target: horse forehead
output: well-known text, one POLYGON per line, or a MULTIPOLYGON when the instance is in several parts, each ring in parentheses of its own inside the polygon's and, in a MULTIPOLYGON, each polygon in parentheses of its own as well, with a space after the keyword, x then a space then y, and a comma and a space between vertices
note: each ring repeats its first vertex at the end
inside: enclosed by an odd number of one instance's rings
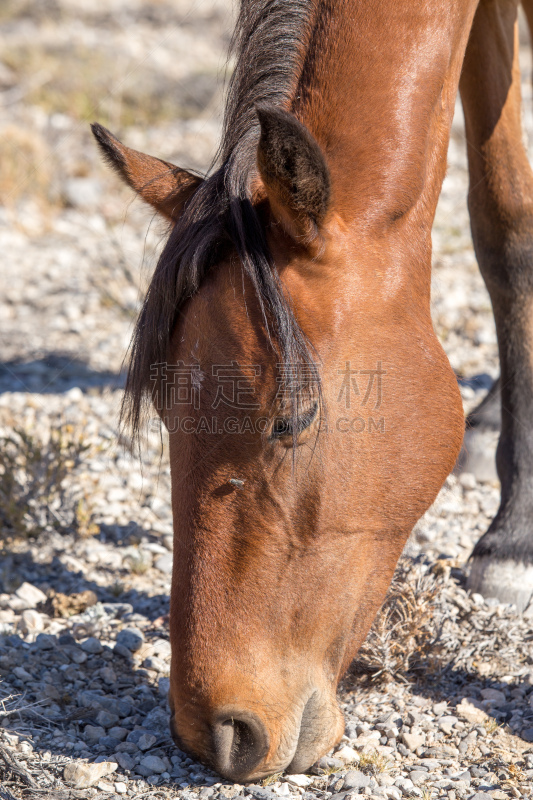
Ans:
POLYGON ((215 266, 197 291, 179 312, 171 341, 170 351, 174 360, 187 359, 208 363, 224 363, 229 360, 243 360, 257 354, 261 338, 261 317, 256 296, 242 272, 240 264, 223 263, 215 266))

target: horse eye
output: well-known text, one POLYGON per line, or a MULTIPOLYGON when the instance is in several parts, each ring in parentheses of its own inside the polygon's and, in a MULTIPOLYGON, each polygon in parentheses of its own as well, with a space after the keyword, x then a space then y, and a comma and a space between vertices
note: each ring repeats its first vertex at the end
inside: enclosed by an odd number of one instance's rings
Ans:
POLYGON ((279 417, 274 420, 270 436, 270 439, 280 439, 294 436, 294 428, 296 425, 296 434, 299 434, 311 425, 317 415, 318 407, 318 403, 315 403, 312 407, 305 412, 294 419, 289 417, 279 417))

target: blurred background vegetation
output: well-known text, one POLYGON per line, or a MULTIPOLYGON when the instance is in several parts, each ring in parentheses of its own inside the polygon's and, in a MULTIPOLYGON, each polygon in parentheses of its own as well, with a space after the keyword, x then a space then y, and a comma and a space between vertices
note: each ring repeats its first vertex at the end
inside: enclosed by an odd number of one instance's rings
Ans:
MULTIPOLYGON (((13 209, 28 199, 41 210, 93 204, 99 188, 110 186, 112 181, 99 162, 89 131, 89 122, 97 120, 135 147, 147 148, 190 167, 206 169, 216 149, 221 94, 232 15, 229 0, 209 0, 197 3, 165 0, 93 0, 2 0, 0 7, 0 204, 13 209)), ((106 203, 102 213, 118 216, 128 194, 113 183, 114 202, 106 203)))

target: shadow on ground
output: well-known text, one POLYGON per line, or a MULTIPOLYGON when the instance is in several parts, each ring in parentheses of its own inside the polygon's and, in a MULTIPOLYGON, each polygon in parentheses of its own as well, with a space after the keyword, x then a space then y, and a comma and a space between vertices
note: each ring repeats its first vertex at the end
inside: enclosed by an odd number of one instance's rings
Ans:
POLYGON ((68 355, 57 353, 51 353, 45 356, 29 361, 18 361, 0 362, 0 393, 11 392, 21 392, 45 394, 57 394, 67 392, 73 388, 78 387, 84 392, 102 388, 118 389, 124 386, 125 374, 94 370, 85 362, 68 355))

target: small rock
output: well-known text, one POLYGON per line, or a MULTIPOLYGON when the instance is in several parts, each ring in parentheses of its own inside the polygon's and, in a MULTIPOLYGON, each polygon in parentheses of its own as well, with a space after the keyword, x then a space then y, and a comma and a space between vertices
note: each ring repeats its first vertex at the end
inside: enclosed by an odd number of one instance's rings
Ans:
POLYGON ((113 727, 118 723, 119 719, 118 715, 114 714, 102 709, 102 710, 97 713, 96 720, 97 724, 105 728, 113 727))
POLYGON ((488 770, 484 767, 475 767, 475 766, 470 768, 470 772, 473 777, 480 778, 487 774, 488 770))
POLYGON ((91 764, 83 763, 71 763, 66 766, 63 773, 65 781, 77 789, 81 789, 90 787, 97 783, 100 779, 114 772, 117 768, 117 764, 112 762, 102 761, 104 762, 91 764))
POLYGON ((166 771, 166 765, 160 757, 153 755, 148 755, 143 758, 140 763, 141 766, 155 774, 161 774, 166 771))
POLYGON ((460 718, 464 719, 471 724, 480 724, 484 722, 488 719, 487 714, 480 708, 478 703, 472 698, 462 698, 461 703, 456 706, 456 711, 460 718))
POLYGON ((100 670, 100 674, 104 682, 109 685, 113 685, 117 679, 116 673, 112 667, 104 667, 100 670))
POLYGON ((121 752, 117 752, 114 756, 122 769, 130 771, 134 769, 135 761, 130 754, 121 752))
POLYGON ((137 748, 138 742, 142 735, 147 732, 138 729, 129 732, 127 736, 127 742, 134 744, 137 748))
POLYGON ((179 778, 180 777, 184 777, 188 775, 188 771, 179 766, 175 765, 172 770, 171 775, 173 777, 179 778))
POLYGON ((521 735, 522 739, 523 739, 527 742, 532 743, 533 741, 533 728, 527 728, 522 730, 521 735))
POLYGON ((354 743, 354 747, 357 747, 357 749, 369 749, 376 748, 379 744, 381 736, 379 731, 371 731, 360 734, 357 739, 354 743))
POLYGON ((79 665, 85 663, 87 660, 87 654, 83 651, 77 646, 66 646, 63 651, 74 663, 79 665))
POLYGON ((459 483, 465 488, 470 490, 475 489, 477 485, 477 481, 475 475, 471 473, 467 472, 462 472, 459 477, 459 483))
POLYGON ((61 695, 57 688, 52 684, 47 684, 43 687, 43 692, 44 696, 53 701, 60 701, 61 695))
POLYGON ((52 650, 56 645, 56 637, 49 634, 39 633, 34 641, 40 650, 52 650))
POLYGON ((119 632, 116 639, 116 643, 126 648, 131 652, 135 652, 140 649, 144 641, 144 635, 139 629, 133 628, 127 628, 119 632))
POLYGON ((413 752, 419 747, 424 746, 426 737, 425 738, 425 734, 416 732, 406 733, 402 732, 400 737, 403 742, 408 749, 413 752))
POLYGON ((358 762, 360 758, 359 754, 352 748, 346 745, 339 750, 335 753, 335 757, 341 760, 344 764, 348 764, 358 762))
POLYGON ((125 646, 120 644, 116 644, 113 649, 113 653, 125 659, 130 660, 132 659, 132 652, 125 646))
POLYGON ((31 674, 27 672, 28 671, 21 666, 18 666, 13 669, 13 673, 17 678, 23 682, 28 682, 26 681, 33 680, 31 674))
POLYGON ((111 617, 116 618, 121 618, 128 614, 133 613, 133 606, 128 603, 103 603, 103 607, 105 612, 111 617))
POLYGON ((109 783, 105 781, 99 781, 96 787, 102 791, 109 793, 114 791, 114 785, 109 783))
POLYGON ((0 610, 0 624, 2 625, 6 623, 11 624, 16 621, 16 613, 13 609, 9 608, 4 610, 0 610))
POLYGON ((25 634, 35 634, 44 631, 44 621, 42 615, 38 612, 32 609, 26 609, 22 614, 18 626, 21 631, 25 634))
POLYGON ((384 791, 387 797, 392 798, 392 800, 401 800, 402 792, 398 787, 394 786, 386 787, 385 786, 384 791))
POLYGON ((415 784, 419 784, 425 782, 428 778, 428 773, 422 770, 413 770, 410 774, 410 780, 415 784))
POLYGON ((400 789, 403 794, 409 796, 413 793, 414 785, 412 780, 408 778, 399 778, 395 781, 394 785, 400 789))
POLYGON ((16 590, 15 594, 18 599, 26 603, 26 608, 35 608, 38 604, 46 602, 47 597, 43 592, 35 586, 29 583, 25 582, 16 590))
POLYGON ((138 748, 136 744, 132 742, 128 742, 127 740, 121 742, 116 748, 115 752, 120 752, 130 754, 137 754, 138 748))
POLYGON ((154 745, 157 740, 157 737, 150 733, 143 733, 138 740, 137 745, 140 750, 145 751, 149 749, 154 745))
POLYGON ((85 641, 81 643, 81 649, 87 653, 92 654, 98 654, 102 653, 103 649, 102 645, 98 639, 94 637, 88 637, 85 641))
POLYGON ((172 575, 173 563, 173 558, 171 553, 167 553, 158 557, 155 562, 155 567, 161 572, 168 575, 172 575))
POLYGON ((343 789, 346 790, 361 789, 367 787, 370 782, 370 775, 365 775, 362 771, 350 770, 346 775, 344 779, 343 789))
POLYGON ((428 758, 423 758, 418 762, 418 766, 429 771, 438 770, 441 766, 440 762, 436 759, 428 758))
POLYGON ((267 788, 262 787, 255 785, 251 785, 246 787, 245 788, 245 792, 252 795, 257 800, 276 800, 276 796, 274 792, 267 788))
POLYGON ((106 752, 111 752, 111 753, 115 752, 116 748, 121 742, 117 739, 109 735, 105 735, 98 740, 98 744, 103 748, 104 748, 106 752))
POLYGON ((143 663, 144 668, 153 670, 157 672, 168 672, 169 668, 162 660, 154 656, 145 659, 143 663))
POLYGON ((105 736, 105 729, 100 726, 87 725, 84 730, 84 737, 86 741, 94 743, 98 742, 100 738, 105 736))
POLYGON ((123 782, 117 782, 114 784, 114 788, 118 795, 119 794, 126 794, 127 792, 127 784, 123 782))
POLYGON ((311 784, 313 780, 310 776, 302 774, 292 774, 286 776, 286 781, 290 784, 301 788, 305 788, 311 784))
POLYGON ((343 786, 344 780, 344 775, 332 774, 328 783, 328 791, 336 793, 340 792, 343 786))
POLYGON ((158 734, 163 734, 167 735, 168 729, 168 712, 161 707, 155 706, 146 716, 143 722, 143 727, 158 734))
POLYGON ((486 792, 477 792, 468 799, 471 800, 493 800, 493 795, 490 794, 486 792))
POLYGON ((506 697, 504 693, 498 690, 489 688, 487 689, 483 689, 480 693, 484 701, 486 701, 492 705, 503 705, 506 701, 506 697))
POLYGON ((130 716, 133 709, 130 698, 119 699, 112 696, 101 695, 89 690, 83 690, 78 693, 77 700, 80 706, 97 710, 103 709, 122 718, 130 716))
POLYGON ((451 734, 453 728, 458 721, 459 721, 457 717, 451 716, 443 716, 438 721, 438 726, 440 730, 447 734, 451 734))
POLYGON ((128 729, 118 726, 112 726, 108 732, 109 735, 115 738, 120 741, 123 741, 126 737, 128 733, 128 729))

